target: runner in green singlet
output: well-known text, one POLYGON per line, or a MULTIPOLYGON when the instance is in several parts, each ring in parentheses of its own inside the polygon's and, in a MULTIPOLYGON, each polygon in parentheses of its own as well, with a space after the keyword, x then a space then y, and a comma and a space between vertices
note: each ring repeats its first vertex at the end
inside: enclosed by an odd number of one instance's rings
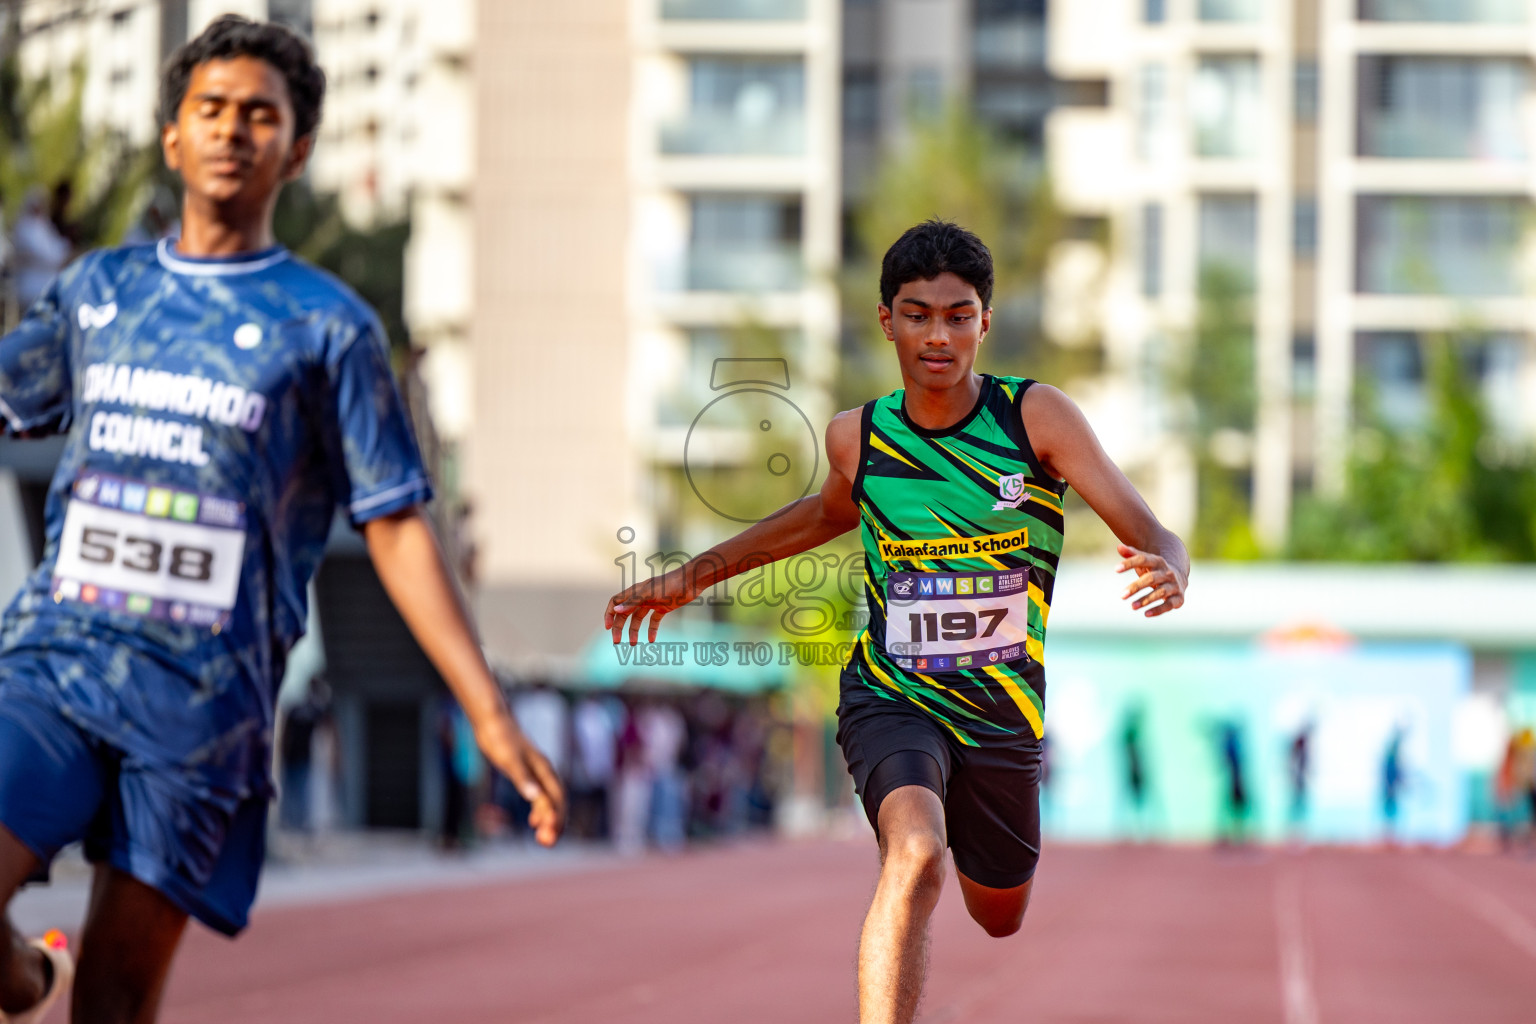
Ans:
POLYGON ((960 889, 970 915, 993 937, 1014 934, 1022 923, 1039 854, 1039 789, 1045 684, 1043 645, 1062 540, 1064 492, 1073 486, 1119 538, 1120 571, 1133 574, 1122 595, 1149 617, 1182 607, 1190 565, 1184 544, 1161 524, 1102 448, 1078 407, 1057 389, 1023 378, 976 374, 973 362, 990 324, 993 271, 990 253, 978 237, 952 224, 932 220, 907 231, 883 257, 879 320, 898 357, 905 388, 834 417, 825 434, 831 470, 822 488, 674 570, 612 597, 604 618, 615 642, 637 643, 646 618, 654 642, 663 616, 737 573, 814 548, 858 525, 865 549, 869 621, 841 675, 838 739, 879 842, 882 869, 860 942, 858 974, 861 1024, 906 1024, 914 1018, 923 983, 927 924, 943 886, 945 847, 952 849, 960 889))

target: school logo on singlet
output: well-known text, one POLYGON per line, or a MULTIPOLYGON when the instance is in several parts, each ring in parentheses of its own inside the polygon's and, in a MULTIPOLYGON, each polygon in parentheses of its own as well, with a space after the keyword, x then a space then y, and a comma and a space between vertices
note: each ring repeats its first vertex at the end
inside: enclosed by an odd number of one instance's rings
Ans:
POLYGON ((79 325, 82 330, 105 327, 114 320, 119 309, 114 301, 98 307, 82 303, 77 312, 79 325))
POLYGON ((999 494, 1003 500, 996 503, 993 507, 994 511, 1020 507, 1027 498, 1027 493, 1025 485, 1025 477, 1023 473, 1003 476, 999 480, 999 494))

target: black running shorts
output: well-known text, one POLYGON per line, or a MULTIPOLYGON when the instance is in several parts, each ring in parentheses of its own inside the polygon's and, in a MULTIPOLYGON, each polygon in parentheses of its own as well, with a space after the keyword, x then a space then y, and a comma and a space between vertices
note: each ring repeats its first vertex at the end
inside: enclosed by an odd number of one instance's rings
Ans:
POLYGON ((891 791, 906 785, 924 785, 943 800, 948 841, 957 869, 973 882, 992 888, 1015 888, 1033 877, 1038 861, 1040 844, 1039 788, 1041 777, 1041 743, 1032 737, 1013 745, 974 747, 961 745, 940 723, 921 710, 885 701, 840 708, 837 738, 869 820, 877 829, 880 804, 891 791))

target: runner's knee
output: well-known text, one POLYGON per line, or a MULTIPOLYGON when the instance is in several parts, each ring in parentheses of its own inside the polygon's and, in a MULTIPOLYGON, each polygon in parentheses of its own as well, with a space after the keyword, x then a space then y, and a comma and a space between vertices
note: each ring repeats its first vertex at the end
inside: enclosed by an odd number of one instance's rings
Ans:
POLYGON ((885 872, 897 883, 912 891, 925 890, 938 891, 943 885, 945 844, 941 836, 927 830, 913 830, 892 838, 886 849, 885 872))
POLYGON ((989 936, 995 938, 1004 938, 1015 934, 1021 929, 1027 907, 1027 901, 1020 898, 1014 906, 990 906, 986 908, 971 908, 971 915, 989 936))

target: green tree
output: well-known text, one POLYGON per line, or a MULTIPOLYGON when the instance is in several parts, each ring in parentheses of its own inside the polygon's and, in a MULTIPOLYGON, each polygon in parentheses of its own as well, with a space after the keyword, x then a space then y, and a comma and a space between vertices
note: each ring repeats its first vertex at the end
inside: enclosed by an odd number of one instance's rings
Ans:
POLYGON ((68 197, 62 214, 63 224, 78 249, 119 243, 142 211, 149 194, 150 175, 158 157, 158 148, 132 146, 122 133, 102 127, 88 128, 83 120, 84 65, 76 65, 62 83, 47 77, 25 79, 16 53, 17 19, 10 17, 0 40, 0 184, 7 222, 13 221, 28 193, 39 189, 50 197, 68 197))
POLYGON ((1491 424, 1466 358, 1477 339, 1453 336, 1429 336, 1424 339, 1428 416, 1419 430, 1391 424, 1383 416, 1367 381, 1359 390, 1357 404, 1363 411, 1351 444, 1344 495, 1337 498, 1310 496, 1297 503, 1288 550, 1297 559, 1370 562, 1393 561, 1536 561, 1536 449, 1501 438, 1491 424))
POLYGON ((1215 262, 1202 268, 1198 284, 1197 318, 1191 341, 1173 367, 1174 393, 1186 396, 1182 430, 1194 453, 1197 478, 1196 526, 1191 541, 1194 556, 1233 559, 1255 558, 1260 552, 1252 527, 1251 470, 1249 464, 1256 413, 1256 378, 1252 286, 1246 274, 1225 265, 1215 262))
POLYGON ((1069 236, 1069 220, 1056 202, 1049 179, 1021 148, 1011 146, 964 108, 954 104, 938 117, 916 121, 905 145, 882 162, 852 220, 854 250, 860 255, 846 268, 842 291, 847 328, 837 396, 841 407, 850 407, 890 388, 893 377, 889 348, 872 313, 878 298, 879 260, 887 248, 908 228, 931 217, 950 220, 978 234, 993 252, 995 277, 993 328, 980 355, 980 366, 1059 383, 1072 374, 1094 371, 1100 354, 1096 347, 1070 349, 1050 342, 1041 327, 1039 313, 1042 282, 1053 247, 1069 236))

